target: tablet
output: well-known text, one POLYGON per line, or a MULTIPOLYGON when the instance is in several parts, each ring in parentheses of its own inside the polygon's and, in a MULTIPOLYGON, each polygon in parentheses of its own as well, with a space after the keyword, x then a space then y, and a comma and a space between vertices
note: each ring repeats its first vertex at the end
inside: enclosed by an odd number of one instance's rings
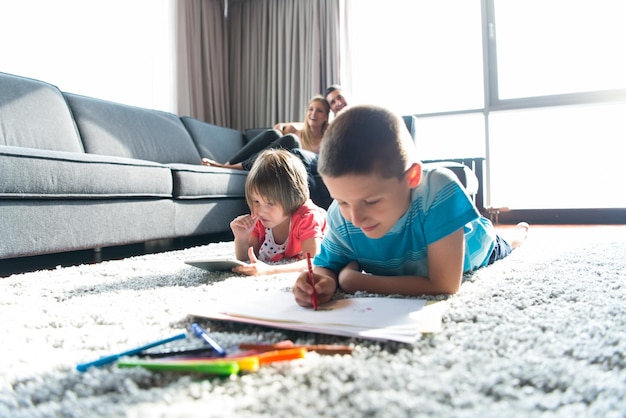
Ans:
POLYGON ((220 258, 213 258, 198 260, 193 260, 185 261, 186 264, 206 270, 211 271, 231 271, 233 267, 245 265, 248 264, 244 262, 231 257, 224 257, 220 258))

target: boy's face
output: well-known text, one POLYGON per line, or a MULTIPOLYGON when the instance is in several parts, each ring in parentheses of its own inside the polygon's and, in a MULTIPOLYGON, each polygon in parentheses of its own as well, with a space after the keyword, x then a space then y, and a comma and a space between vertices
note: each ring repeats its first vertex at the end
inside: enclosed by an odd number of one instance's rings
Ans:
POLYGON ((360 229, 369 238, 380 238, 392 228, 400 217, 404 215, 409 208, 411 196, 411 186, 406 174, 402 179, 392 178, 383 178, 376 174, 364 175, 356 175, 351 174, 333 178, 324 176, 323 180, 331 195, 337 202, 344 218, 360 229))

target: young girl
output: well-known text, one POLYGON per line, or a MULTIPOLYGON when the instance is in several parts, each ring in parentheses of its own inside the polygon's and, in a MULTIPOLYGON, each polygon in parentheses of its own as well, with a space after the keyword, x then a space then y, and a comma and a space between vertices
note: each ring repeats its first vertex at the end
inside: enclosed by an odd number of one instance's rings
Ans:
POLYGON ((299 272, 307 269, 306 252, 310 253, 312 257, 318 253, 326 228, 326 211, 310 201, 306 169, 298 157, 285 150, 279 149, 271 149, 265 151, 258 156, 247 178, 245 187, 246 199, 252 214, 237 217, 230 224, 234 237, 236 258, 240 260, 249 261, 249 265, 234 267, 233 272, 249 275, 260 275, 287 272, 299 272), (282 260, 290 260, 291 262, 276 263, 282 260))

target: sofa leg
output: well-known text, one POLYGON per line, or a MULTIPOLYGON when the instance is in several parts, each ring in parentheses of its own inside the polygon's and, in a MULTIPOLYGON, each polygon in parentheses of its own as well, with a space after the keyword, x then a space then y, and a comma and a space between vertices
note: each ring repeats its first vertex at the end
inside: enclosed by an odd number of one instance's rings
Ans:
POLYGON ((102 248, 100 247, 96 247, 92 249, 93 253, 93 262, 94 262, 98 263, 102 261, 102 248))
POLYGON ((174 247, 174 239, 158 239, 144 242, 144 249, 145 253, 157 253, 170 250, 174 247))

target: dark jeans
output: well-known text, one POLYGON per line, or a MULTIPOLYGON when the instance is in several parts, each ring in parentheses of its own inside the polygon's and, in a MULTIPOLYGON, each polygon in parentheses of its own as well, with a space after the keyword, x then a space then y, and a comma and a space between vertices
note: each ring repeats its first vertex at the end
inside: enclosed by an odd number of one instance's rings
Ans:
POLYGON ((317 167, 318 161, 318 154, 302 149, 292 149, 291 152, 298 156, 305 165, 307 172, 310 197, 313 202, 319 206, 325 209, 329 207, 331 200, 327 189, 318 173, 317 167))
POLYGON ((504 258, 510 254, 512 250, 512 248, 509 243, 500 236, 496 234, 496 242, 489 259, 488 265, 492 264, 496 261, 504 258))
POLYGON ((232 164, 242 163, 243 169, 249 171, 257 157, 264 149, 273 149, 282 148, 288 150, 300 147, 300 141, 296 135, 291 134, 283 136, 279 131, 272 129, 268 129, 253 138, 228 161, 232 164))

